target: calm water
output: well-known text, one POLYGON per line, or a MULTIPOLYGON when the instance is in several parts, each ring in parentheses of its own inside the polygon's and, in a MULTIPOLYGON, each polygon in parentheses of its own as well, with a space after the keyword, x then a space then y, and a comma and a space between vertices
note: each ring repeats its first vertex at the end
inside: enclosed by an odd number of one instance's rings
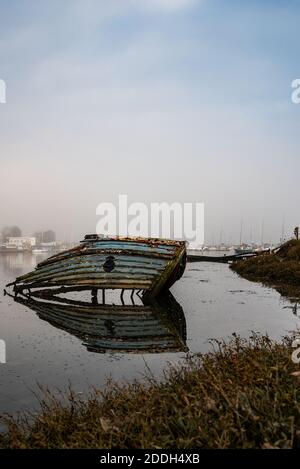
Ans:
MULTIPOLYGON (((51 389, 66 389, 70 383, 77 392, 86 392, 89 385, 102 386, 108 377, 118 380, 129 381, 143 378, 146 368, 156 376, 161 376, 168 363, 176 363, 183 358, 187 352, 141 353, 108 352, 98 353, 89 351, 81 338, 42 319, 32 309, 17 303, 11 297, 0 295, 0 338, 6 342, 7 364, 0 364, 0 412, 12 412, 37 408, 37 403, 32 391, 37 390, 37 383, 46 385, 51 389)), ((210 346, 208 342, 210 338, 229 337, 234 331, 246 337, 252 330, 267 333, 272 337, 278 339, 288 332, 300 327, 300 312, 296 311, 295 304, 283 298, 275 291, 240 278, 230 270, 227 265, 208 263, 188 264, 184 277, 172 289, 173 295, 182 308, 186 325, 186 345, 190 352, 207 351, 210 346)), ((17 276, 31 270, 43 258, 21 254, 0 255, 0 279, 1 293, 6 284, 17 276)))

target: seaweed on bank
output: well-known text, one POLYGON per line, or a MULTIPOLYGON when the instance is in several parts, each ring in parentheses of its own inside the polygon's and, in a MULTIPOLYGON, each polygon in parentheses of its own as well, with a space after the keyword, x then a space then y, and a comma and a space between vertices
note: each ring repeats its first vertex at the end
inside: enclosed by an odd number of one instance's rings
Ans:
POLYGON ((156 382, 152 377, 146 385, 137 383, 124 385, 109 383, 103 391, 92 390, 89 397, 84 400, 70 390, 67 405, 48 391, 41 401, 40 415, 20 418, 2 417, 2 422, 6 424, 8 430, 0 436, 0 447, 5 448, 300 448, 300 367, 291 360, 291 338, 286 338, 280 343, 273 342, 266 336, 254 334, 248 341, 234 335, 229 345, 223 341, 215 342, 214 350, 207 354, 197 354, 180 367, 170 367, 163 382, 156 382))

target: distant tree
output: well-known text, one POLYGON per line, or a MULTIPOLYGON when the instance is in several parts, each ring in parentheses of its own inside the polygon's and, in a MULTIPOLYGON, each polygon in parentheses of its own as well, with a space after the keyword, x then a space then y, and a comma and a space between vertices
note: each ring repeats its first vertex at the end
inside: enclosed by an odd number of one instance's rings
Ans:
POLYGON ((36 239, 36 241, 38 245, 44 242, 45 243, 55 242, 56 240, 56 235, 54 231, 52 230, 48 230, 43 232, 42 231, 38 231, 33 234, 33 235, 36 239))
POLYGON ((22 236, 22 232, 20 228, 17 226, 7 226, 2 229, 2 242, 6 242, 8 237, 20 237, 22 236))
POLYGON ((35 236, 36 240, 37 245, 41 244, 41 243, 43 239, 43 232, 39 231, 38 232, 34 232, 33 235, 34 238, 35 236))
POLYGON ((43 233, 43 242, 48 243, 57 241, 56 240, 56 235, 54 231, 52 230, 48 230, 43 233))

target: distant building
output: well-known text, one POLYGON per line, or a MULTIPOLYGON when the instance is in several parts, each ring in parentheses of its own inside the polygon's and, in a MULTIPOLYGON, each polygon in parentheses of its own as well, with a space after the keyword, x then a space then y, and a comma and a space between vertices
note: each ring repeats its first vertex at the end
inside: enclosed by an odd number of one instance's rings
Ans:
POLYGON ((8 247, 14 247, 12 246, 19 248, 29 248, 29 249, 35 246, 36 244, 36 238, 34 237, 8 237, 8 244, 7 242, 8 247))

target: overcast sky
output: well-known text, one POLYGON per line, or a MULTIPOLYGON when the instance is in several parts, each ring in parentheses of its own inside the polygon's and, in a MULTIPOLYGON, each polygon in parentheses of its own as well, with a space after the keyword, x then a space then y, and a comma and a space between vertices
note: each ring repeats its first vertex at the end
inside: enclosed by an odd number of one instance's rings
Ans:
POLYGON ((101 202, 117 202, 118 194, 128 194, 128 202, 204 202, 206 220, 205 237, 207 242, 218 242, 222 230, 222 241, 239 241, 241 218, 244 226, 244 238, 260 239, 261 224, 264 219, 264 239, 279 241, 284 216, 286 233, 300 222, 299 199, 299 140, 300 106, 291 102, 291 80, 300 77, 299 46, 300 5, 298 1, 172 0, 0 0, 0 76, 7 84, 7 104, 0 104, 0 226, 18 224, 26 235, 35 230, 53 228, 60 238, 78 240, 86 233, 96 231, 96 207, 101 202))

